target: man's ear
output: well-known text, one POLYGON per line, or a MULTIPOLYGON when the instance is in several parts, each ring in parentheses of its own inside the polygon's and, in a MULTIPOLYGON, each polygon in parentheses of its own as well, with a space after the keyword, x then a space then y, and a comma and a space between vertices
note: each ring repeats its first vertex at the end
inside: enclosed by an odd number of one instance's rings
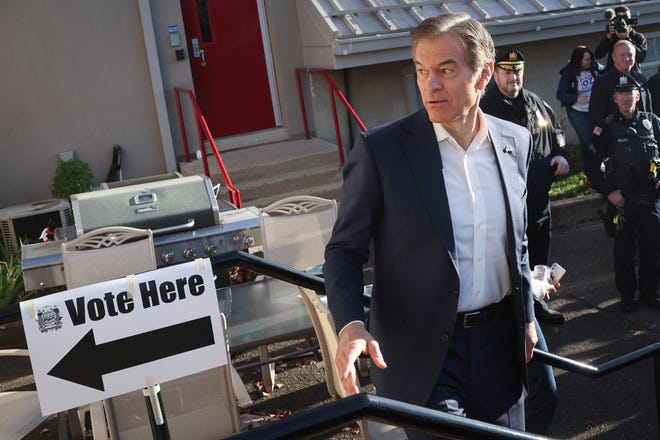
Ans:
POLYGON ((490 60, 482 69, 480 73, 476 84, 477 90, 484 90, 488 84, 492 76, 494 69, 494 63, 490 60))

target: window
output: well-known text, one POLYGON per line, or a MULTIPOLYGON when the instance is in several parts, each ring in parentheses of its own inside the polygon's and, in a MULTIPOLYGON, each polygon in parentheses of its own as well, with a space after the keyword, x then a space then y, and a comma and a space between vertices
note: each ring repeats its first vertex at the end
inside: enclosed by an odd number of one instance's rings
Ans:
POLYGON ((658 66, 660 66, 660 32, 652 32, 645 35, 647 39, 647 43, 648 49, 645 60, 641 65, 642 73, 648 78, 655 74, 658 70, 658 66))

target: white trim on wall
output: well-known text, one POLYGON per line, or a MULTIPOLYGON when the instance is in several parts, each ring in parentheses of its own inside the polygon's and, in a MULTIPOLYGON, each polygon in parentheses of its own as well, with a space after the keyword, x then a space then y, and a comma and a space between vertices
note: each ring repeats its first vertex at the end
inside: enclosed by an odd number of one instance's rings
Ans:
POLYGON ((256 0, 257 4, 259 19, 263 45, 270 91, 275 123, 277 127, 282 126, 282 116, 278 96, 277 82, 275 76, 275 70, 273 60, 272 49, 270 43, 266 12, 264 0, 256 0))
POLYGON ((149 0, 138 0, 138 5, 142 27, 147 58, 148 63, 156 113, 158 122, 164 159, 167 172, 173 172, 177 171, 177 166, 174 152, 173 141, 170 127, 162 77, 158 55, 155 35, 153 25, 153 19, 149 0))

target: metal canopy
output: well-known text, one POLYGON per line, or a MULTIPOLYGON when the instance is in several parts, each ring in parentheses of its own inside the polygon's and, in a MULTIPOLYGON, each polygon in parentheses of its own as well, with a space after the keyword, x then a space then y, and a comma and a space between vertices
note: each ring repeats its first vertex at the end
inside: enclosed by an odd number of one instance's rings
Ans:
POLYGON ((298 0, 297 5, 302 37, 305 66, 336 69, 410 59, 409 31, 426 18, 450 12, 455 13, 464 12, 484 23, 498 45, 544 40, 602 31, 605 23, 603 10, 625 3, 630 7, 634 16, 640 18, 640 26, 660 22, 660 0, 641 0, 636 2, 616 0, 460 0, 439 1, 419 0, 298 0))

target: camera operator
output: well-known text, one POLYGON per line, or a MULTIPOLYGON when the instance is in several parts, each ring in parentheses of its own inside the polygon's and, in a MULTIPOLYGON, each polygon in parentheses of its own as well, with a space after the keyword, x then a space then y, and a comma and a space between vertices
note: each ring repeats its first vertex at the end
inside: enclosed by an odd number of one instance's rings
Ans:
POLYGON ((613 67, 609 72, 599 75, 596 79, 592 87, 588 113, 589 124, 592 129, 603 119, 617 111, 617 106, 613 98, 613 91, 617 81, 621 74, 625 74, 637 82, 640 92, 640 98, 638 101, 638 109, 642 111, 649 111, 653 110, 651 96, 647 87, 647 78, 642 74, 634 70, 635 61, 635 48, 633 43, 629 40, 618 40, 612 51, 613 67))
POLYGON ((636 62, 633 69, 640 72, 639 63, 644 61, 647 51, 647 44, 646 37, 641 33, 636 31, 631 25, 637 23, 637 19, 632 19, 629 7, 624 5, 614 7, 614 9, 605 9, 605 19, 609 21, 606 26, 606 34, 601 40, 595 50, 595 54, 596 58, 601 58, 607 55, 607 59, 605 71, 609 70, 613 67, 612 50, 615 43, 620 40, 628 40, 632 42, 636 49, 636 62))

